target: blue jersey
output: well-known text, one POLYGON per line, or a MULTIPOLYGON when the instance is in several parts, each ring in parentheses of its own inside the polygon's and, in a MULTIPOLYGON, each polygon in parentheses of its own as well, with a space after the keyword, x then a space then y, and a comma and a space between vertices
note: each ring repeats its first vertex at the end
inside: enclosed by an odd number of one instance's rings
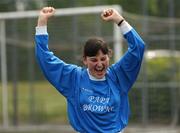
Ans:
POLYGON ((124 34, 124 38, 127 40, 128 46, 128 50, 119 61, 109 67, 106 74, 104 79, 100 80, 92 78, 92 77, 89 73, 88 69, 82 68, 82 67, 66 63, 54 55, 53 52, 49 51, 48 44, 48 34, 36 34, 35 38, 36 44, 35 49, 36 57, 41 68, 44 74, 47 79, 62 95, 66 97, 67 103, 68 116, 70 123, 75 130, 82 133, 116 133, 120 131, 127 125, 129 116, 130 108, 129 110, 128 93, 136 79, 139 72, 143 56, 144 50, 144 42, 133 28, 131 28, 124 34))

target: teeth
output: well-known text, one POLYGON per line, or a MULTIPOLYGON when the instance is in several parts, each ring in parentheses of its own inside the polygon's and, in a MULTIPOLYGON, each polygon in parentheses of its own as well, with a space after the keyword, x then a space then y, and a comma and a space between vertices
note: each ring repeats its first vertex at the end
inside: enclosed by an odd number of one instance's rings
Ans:
POLYGON ((96 71, 101 71, 105 68, 95 68, 96 71))
POLYGON ((96 71, 100 71, 100 72, 104 70, 105 68, 105 66, 103 65, 101 66, 96 66, 94 67, 96 71))

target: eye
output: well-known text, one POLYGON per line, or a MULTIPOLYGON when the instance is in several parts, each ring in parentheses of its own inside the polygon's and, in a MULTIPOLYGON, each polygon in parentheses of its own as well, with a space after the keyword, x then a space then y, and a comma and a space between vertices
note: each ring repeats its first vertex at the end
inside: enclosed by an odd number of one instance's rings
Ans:
POLYGON ((93 62, 97 62, 97 59, 93 58, 91 58, 90 61, 93 62))
POLYGON ((105 61, 107 58, 106 57, 102 57, 101 60, 101 61, 105 61))

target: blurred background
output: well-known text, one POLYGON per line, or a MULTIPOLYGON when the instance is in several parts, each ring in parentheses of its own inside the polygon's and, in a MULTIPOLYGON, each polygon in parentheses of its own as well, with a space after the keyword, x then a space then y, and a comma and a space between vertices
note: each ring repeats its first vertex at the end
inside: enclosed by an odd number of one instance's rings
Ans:
MULTIPOLYGON (((146 43, 146 50, 140 74, 129 95, 131 110, 131 115, 129 124, 124 133, 151 133, 161 132, 164 133, 180 133, 180 42, 180 0, 1 0, 0 3, 0 75, 0 133, 10 132, 37 133, 43 132, 52 133, 60 132, 63 133, 73 133, 68 121, 66 111, 66 101, 57 91, 54 87, 49 84, 44 77, 37 64, 34 54, 34 36, 37 19, 37 13, 43 6, 52 6, 58 9, 68 9, 74 13, 74 8, 82 7, 107 6, 115 5, 121 9, 123 17, 136 29, 146 43), (35 12, 27 12, 33 10, 35 12), (22 13, 22 16, 17 16, 22 13)), ((91 36, 102 36, 113 50, 115 42, 114 25, 111 23, 104 23, 100 18, 100 14, 98 13, 86 14, 61 15, 53 17, 48 24, 48 31, 50 35, 50 48, 55 54, 66 62, 75 64, 82 65, 82 50, 84 42, 91 36)), ((127 50, 126 41, 120 37, 118 40, 121 46, 120 52, 122 53, 127 50)), ((112 57, 111 63, 114 63, 114 58, 112 57)))

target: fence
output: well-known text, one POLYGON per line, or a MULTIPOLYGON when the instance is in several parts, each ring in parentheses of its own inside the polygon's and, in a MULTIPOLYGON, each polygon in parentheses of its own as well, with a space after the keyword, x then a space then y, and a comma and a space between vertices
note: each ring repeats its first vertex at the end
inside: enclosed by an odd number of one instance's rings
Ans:
MULTIPOLYGON (((3 99, 0 99, 2 110, 0 110, 0 123, 4 128, 13 125, 45 125, 47 124, 52 125, 67 124, 65 102, 64 98, 60 96, 52 86, 47 83, 39 69, 35 60, 34 53, 34 29, 36 25, 38 11, 30 11, 28 12, 20 12, 16 14, 4 14, 0 15, 0 24, 1 61, 1 94, 3 99)), ((123 14, 128 22, 135 28, 146 42, 146 52, 142 67, 141 72, 136 83, 133 87, 130 93, 130 100, 132 113, 131 116, 130 123, 138 123, 143 125, 152 124, 178 125, 179 119, 179 112, 180 78, 180 65, 178 53, 180 49, 179 42, 179 31, 180 19, 174 19, 150 17, 145 17, 123 12, 123 14)), ((101 5, 101 7, 91 8, 74 8, 57 10, 56 14, 57 16, 50 20, 48 27, 48 31, 50 34, 50 49, 59 57, 60 57, 68 63, 74 63, 82 65, 81 61, 82 45, 89 36, 95 36, 95 35, 104 37, 115 51, 114 59, 117 60, 121 53, 127 49, 126 44, 123 39, 123 45, 119 45, 122 40, 116 25, 109 23, 104 23, 101 19, 100 21, 99 12, 106 7, 101 5)), ((119 10, 121 9, 117 6, 113 6, 119 10)))
MULTIPOLYGON (((40 120, 33 120, 34 118, 43 114, 41 111, 39 113, 39 107, 35 112, 35 105, 38 104, 35 95, 37 88, 35 88, 35 83, 44 80, 36 65, 33 47, 34 49, 34 31, 38 15, 38 11, 26 11, 28 12, 4 13, 0 14, 1 32, 1 66, 2 100, 2 120, 4 127, 8 127, 8 120, 10 119, 7 117, 12 115, 12 123, 15 125, 19 124, 20 113, 21 115, 25 112, 19 112, 21 104, 29 104, 28 110, 25 110, 26 114, 29 110, 29 118, 32 123, 40 120), (30 94, 26 94, 25 103, 19 100, 20 96, 23 91, 30 94), (10 99, 8 99, 8 91, 10 95, 10 99)), ((50 40, 51 48, 58 55, 67 62, 81 64, 81 58, 80 56, 83 43, 89 36, 103 36, 109 41, 115 52, 114 56, 114 60, 116 60, 120 57, 121 51, 121 45, 119 45, 122 41, 120 32, 115 24, 107 24, 105 28, 102 20, 101 22, 99 15, 102 10, 108 7, 116 8, 121 13, 121 7, 113 5, 115 6, 105 6, 89 7, 58 9, 56 11, 56 17, 50 23, 48 27, 49 33, 53 33, 49 36, 53 39, 50 40), (62 37, 61 41, 57 38, 62 37)))

